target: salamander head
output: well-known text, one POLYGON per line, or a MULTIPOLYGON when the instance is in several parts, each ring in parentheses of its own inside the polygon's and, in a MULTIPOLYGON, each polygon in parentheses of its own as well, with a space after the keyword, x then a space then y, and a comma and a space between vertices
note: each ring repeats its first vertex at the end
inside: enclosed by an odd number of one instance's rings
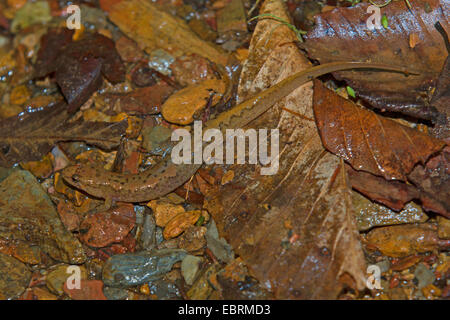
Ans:
POLYGON ((94 166, 78 164, 67 167, 63 169, 61 173, 62 177, 68 184, 77 188, 84 189, 88 186, 93 185, 95 181, 96 176, 98 172, 94 166))

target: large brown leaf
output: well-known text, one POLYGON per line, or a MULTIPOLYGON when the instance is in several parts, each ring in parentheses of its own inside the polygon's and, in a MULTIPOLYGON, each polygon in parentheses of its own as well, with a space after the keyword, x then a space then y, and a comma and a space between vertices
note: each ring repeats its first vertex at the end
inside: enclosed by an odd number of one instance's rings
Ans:
POLYGON ((55 105, 46 107, 40 110, 29 110, 20 114, 17 116, 0 121, 0 166, 9 167, 20 161, 31 161, 40 159, 43 155, 50 151, 53 146, 58 142, 63 141, 82 141, 106 149, 110 149, 119 145, 121 137, 125 132, 127 125, 126 121, 114 123, 77 121, 73 122, 68 122, 70 117, 65 103, 59 103, 55 105))
POLYGON ((447 54, 444 40, 435 27, 436 22, 440 21, 444 28, 448 29, 449 2, 445 0, 414 1, 410 11, 403 1, 393 2, 382 9, 382 14, 387 16, 389 27, 370 31, 365 23, 371 14, 365 12, 370 4, 362 3, 350 8, 340 8, 317 15, 315 28, 306 35, 307 40, 304 44, 310 57, 318 60, 322 63, 334 61, 367 61, 401 66, 419 73, 419 76, 404 78, 403 75, 384 72, 373 72, 366 74, 351 71, 341 72, 334 74, 340 79, 345 79, 356 92, 375 107, 383 110, 396 111, 419 118, 435 120, 439 117, 437 110, 431 106, 429 100, 432 88, 436 86, 436 82, 443 67, 447 54), (412 47, 410 44, 410 39, 419 39, 412 47))
MULTIPOLYGON (((297 89, 251 124, 256 128, 280 128, 280 167, 278 173, 272 176, 260 176, 258 167, 247 165, 235 165, 229 168, 235 172, 234 180, 209 195, 207 207, 217 223, 221 235, 225 237, 248 266, 251 273, 256 278, 278 298, 301 299, 335 299, 343 286, 342 279, 347 278, 358 289, 364 288, 365 262, 352 212, 352 205, 344 169, 341 160, 324 150, 312 118, 312 87, 309 83, 297 89), (282 111, 281 106, 294 112, 282 111)), ((262 20, 258 24, 251 42, 248 62, 244 66, 239 91, 240 100, 250 95, 274 84, 294 73, 309 67, 309 63, 299 52, 295 45, 295 35, 286 27, 273 28, 279 24, 271 20, 262 20)), ((278 0, 265 2, 261 12, 268 13, 287 19, 283 3, 278 0)))
POLYGON ((382 117, 371 111, 360 107, 351 101, 343 98, 323 86, 320 82, 316 80, 314 94, 314 110, 316 122, 325 148, 331 152, 339 156, 352 165, 357 170, 363 170, 390 180, 396 179, 406 181, 406 177, 418 162, 425 163, 430 156, 443 148, 446 143, 409 127, 404 126, 392 120, 382 117))

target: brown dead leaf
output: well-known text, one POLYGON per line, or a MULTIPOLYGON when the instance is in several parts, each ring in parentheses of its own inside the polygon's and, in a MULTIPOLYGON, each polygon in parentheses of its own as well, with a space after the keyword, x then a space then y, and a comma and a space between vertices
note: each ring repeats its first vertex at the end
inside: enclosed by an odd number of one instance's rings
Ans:
POLYGON ((43 155, 47 154, 57 142, 64 141, 84 141, 89 144, 97 146, 104 149, 111 149, 117 146, 120 142, 121 137, 125 132, 127 125, 126 121, 111 123, 84 121, 67 122, 70 117, 65 103, 58 103, 38 110, 29 110, 13 117, 0 121, 0 166, 8 167, 13 165, 18 162, 27 161, 33 161, 41 159, 43 155))
POLYGON ((342 158, 349 163, 357 170, 362 170, 392 180, 396 179, 406 181, 406 177, 418 162, 425 163, 431 155, 439 151, 444 147, 445 143, 414 129, 402 125, 392 120, 382 117, 371 111, 359 107, 354 103, 341 97, 323 86, 320 82, 316 80, 314 94, 314 110, 316 122, 324 145, 326 149, 342 158))
POLYGON ((432 177, 433 170, 429 170, 425 175, 421 166, 415 168, 408 178, 414 182, 414 179, 410 178, 413 174, 424 174, 416 178, 419 188, 422 184, 426 190, 418 188, 411 184, 400 181, 388 181, 382 178, 363 171, 357 171, 348 165, 346 167, 351 186, 357 191, 376 202, 380 203, 396 211, 402 210, 408 202, 415 200, 419 200, 423 208, 427 211, 432 211, 448 217, 449 213, 448 181, 448 173, 442 172, 441 177, 437 174, 438 170, 434 170, 435 176, 432 177))
MULTIPOLYGON (((280 165, 278 173, 272 176, 261 176, 258 169, 251 165, 235 165, 231 167, 235 174, 233 182, 218 187, 216 191, 209 194, 207 207, 217 223, 219 231, 233 247, 235 251, 245 262, 252 276, 256 277, 266 288, 275 293, 275 298, 288 299, 335 299, 344 285, 340 281, 341 277, 349 276, 355 289, 364 288, 365 262, 352 212, 352 205, 345 171, 339 159, 323 149, 313 121, 305 120, 312 117, 312 87, 309 83, 297 89, 251 124, 254 128, 280 128, 280 165), (283 111, 281 107, 304 116, 298 118, 294 113, 283 111), (291 221, 292 228, 286 228, 285 221, 291 221)), ((239 89, 239 98, 244 99, 257 92, 276 83, 294 73, 309 67, 309 63, 300 53, 295 44, 295 35, 285 26, 274 28, 280 25, 272 20, 266 19, 258 22, 250 47, 249 60, 244 66, 239 89)), ((282 1, 267 1, 259 13, 270 13, 288 20, 282 1)))
POLYGON ((382 14, 386 16, 389 22, 388 28, 369 30, 366 22, 371 15, 365 12, 370 3, 363 3, 347 8, 340 8, 317 15, 315 28, 305 36, 306 41, 304 45, 310 57, 318 60, 322 63, 337 61, 366 61, 401 66, 419 73, 419 76, 405 78, 401 75, 392 73, 380 72, 361 73, 350 71, 336 73, 337 79, 345 79, 361 98, 366 100, 375 107, 383 110, 396 111, 418 118, 435 120, 438 116, 437 110, 431 107, 429 101, 431 89, 436 85, 436 81, 443 67, 447 54, 444 41, 434 25, 439 21, 448 30, 449 8, 439 0, 428 0, 426 1, 416 1, 409 11, 404 1, 393 2, 382 9, 382 14), (410 47, 410 37, 413 33, 417 35, 418 41, 414 47, 410 47))
POLYGON ((430 159, 425 166, 417 166, 411 173, 408 178, 420 191, 423 196, 421 199, 423 207, 427 210, 434 211, 450 218, 450 148, 448 145, 440 154, 430 159))

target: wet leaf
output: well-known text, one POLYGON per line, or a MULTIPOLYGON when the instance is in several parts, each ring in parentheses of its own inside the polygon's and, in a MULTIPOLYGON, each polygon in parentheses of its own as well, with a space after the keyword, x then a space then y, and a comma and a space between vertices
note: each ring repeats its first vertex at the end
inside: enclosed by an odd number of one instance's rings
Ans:
MULTIPOLYGON (((296 90, 271 108, 268 112, 252 123, 253 128, 280 128, 280 168, 274 176, 260 176, 258 167, 248 165, 235 165, 231 167, 235 174, 234 181, 223 186, 208 196, 207 208, 218 225, 218 229, 249 268, 250 274, 256 278, 279 299, 332 299, 337 297, 343 285, 340 278, 347 276, 352 280, 352 287, 360 289, 364 287, 365 263, 352 211, 352 205, 345 171, 340 160, 323 149, 313 121, 307 120, 313 118, 311 84, 307 83, 296 90), (295 112, 281 111, 281 107, 295 112)), ((242 99, 278 82, 289 75, 309 67, 309 63, 299 52, 294 43, 297 36, 285 26, 276 27, 279 23, 266 19, 258 22, 250 47, 249 60, 244 66, 238 95, 242 99)), ((266 2, 260 13, 270 13, 287 20, 282 1, 266 2)))
POLYGON ((442 214, 448 218, 450 218, 450 147, 447 146, 440 154, 430 159, 424 167, 420 165, 415 168, 408 177, 411 182, 415 185, 423 196, 422 200, 422 204, 425 209, 434 211, 442 214))
POLYGON ((316 18, 316 27, 305 36, 306 40, 304 44, 310 57, 318 60, 322 63, 334 61, 366 61, 370 58, 370 62, 401 66, 419 73, 419 76, 405 78, 401 75, 392 73, 380 72, 363 73, 350 71, 336 73, 337 79, 344 79, 354 89, 358 96, 366 100, 375 107, 383 110, 396 111, 419 118, 436 120, 438 116, 438 111, 429 104, 430 91, 435 85, 444 64, 447 54, 445 45, 441 36, 434 26, 439 20, 445 28, 448 28, 447 19, 449 15, 448 6, 443 5, 441 0, 428 0, 415 3, 409 11, 403 1, 393 2, 383 8, 383 12, 389 21, 389 26, 385 28, 369 30, 366 22, 371 14, 365 12, 370 3, 361 3, 355 6, 346 8, 340 8, 320 14, 316 18), (421 41, 413 49, 409 45, 409 38, 411 34, 416 34, 421 41))
POLYGON ((431 155, 439 151, 444 147, 445 143, 414 129, 402 125, 392 120, 382 117, 367 109, 363 109, 352 102, 341 97, 325 87, 317 80, 314 92, 314 110, 316 122, 324 145, 326 149, 342 158, 356 169, 372 173, 390 180, 396 179, 406 181, 406 177, 418 162, 425 163, 431 155))
POLYGON ((97 146, 106 149, 110 149, 118 146, 119 142, 127 127, 127 122, 125 121, 114 123, 90 122, 84 122, 80 120, 73 122, 68 122, 69 116, 67 109, 67 105, 63 103, 58 104, 46 107, 39 110, 29 110, 14 117, 0 121, 0 165, 7 167, 11 166, 18 162, 39 160, 44 155, 48 153, 57 142, 64 141, 84 141, 89 144, 97 146))
POLYGON ((432 132, 435 136, 444 140, 450 141, 450 79, 450 57, 447 57, 445 65, 437 82, 436 90, 433 96, 431 103, 440 113, 440 115, 432 132))

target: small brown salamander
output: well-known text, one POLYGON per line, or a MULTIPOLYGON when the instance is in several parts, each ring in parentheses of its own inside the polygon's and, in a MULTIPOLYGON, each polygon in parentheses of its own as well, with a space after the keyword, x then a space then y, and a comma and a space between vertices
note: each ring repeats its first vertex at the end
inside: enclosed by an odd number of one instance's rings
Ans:
MULTIPOLYGON (((105 206, 109 207, 113 201, 134 202, 142 202, 151 200, 165 195, 182 185, 202 166, 198 164, 173 164, 170 156, 166 156, 163 160, 153 167, 139 174, 127 174, 110 172, 93 165, 79 164, 67 167, 62 172, 62 176, 67 183, 96 197, 105 199, 105 206)), ((222 113, 215 118, 206 122, 205 129, 216 128, 221 130, 237 128, 241 128, 262 114, 278 101, 290 94, 293 90, 314 78, 333 72, 351 69, 373 69, 410 74, 405 69, 387 65, 358 62, 334 62, 313 67, 298 73, 287 78, 270 88, 261 92, 254 97, 222 113)))

